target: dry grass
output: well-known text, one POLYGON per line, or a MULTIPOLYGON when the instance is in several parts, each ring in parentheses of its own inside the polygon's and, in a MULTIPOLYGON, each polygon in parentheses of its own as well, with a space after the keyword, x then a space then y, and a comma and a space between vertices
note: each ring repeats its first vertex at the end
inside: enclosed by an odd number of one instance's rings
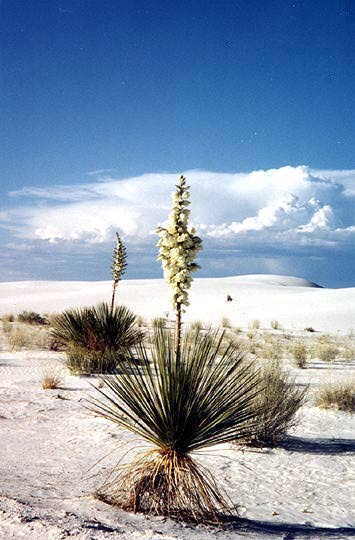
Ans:
POLYGON ((2 332, 6 335, 10 333, 13 329, 13 323, 7 320, 3 320, 2 325, 2 332))
POLYGON ((303 341, 299 341, 294 344, 294 345, 291 349, 291 350, 295 363, 298 368, 304 369, 307 367, 308 351, 306 346, 303 341))
POLYGON ((355 410, 355 381, 347 382, 323 386, 318 392, 315 402, 318 407, 323 408, 335 408, 339 410, 353 413, 355 410))
POLYGON ((329 343, 325 341, 316 344, 313 348, 313 356, 325 362, 331 362, 335 360, 339 356, 340 352, 338 346, 333 343, 329 343))
POLYGON ((223 317, 221 320, 221 324, 222 328, 231 328, 231 326, 232 326, 230 321, 227 317, 223 317))
POLYGON ((3 323, 6 322, 10 323, 15 321, 15 316, 11 313, 7 314, 5 314, 1 316, 1 320, 3 323))
POLYGON ((221 491, 216 481, 208 470, 196 461, 189 455, 172 450, 161 451, 157 450, 151 450, 140 455, 131 463, 121 468, 116 476, 111 477, 96 493, 97 498, 131 512, 141 512, 153 515, 167 515, 173 518, 190 522, 204 522, 215 524, 220 523, 220 514, 237 513, 237 508, 227 503, 225 496, 221 491))
POLYGON ((62 382, 63 378, 62 377, 62 373, 60 368, 51 366, 47 366, 43 371, 41 385, 43 390, 51 389, 55 389, 59 387, 62 382))
POLYGON ((271 328, 275 330, 279 330, 283 328, 282 327, 278 321, 276 320, 272 320, 270 324, 271 328))
POLYGON ((256 319, 252 321, 249 325, 249 327, 250 329, 259 330, 261 325, 260 320, 256 319))
POLYGON ((7 335, 7 340, 9 345, 11 349, 15 350, 19 350, 23 348, 30 349, 49 349, 51 344, 51 340, 48 332, 44 329, 36 327, 31 327, 19 325, 11 328, 7 335))
POLYGON ((297 424, 297 418, 296 414, 305 401, 307 389, 296 386, 294 380, 286 373, 282 370, 279 362, 270 362, 261 370, 261 378, 259 382, 259 393, 256 399, 255 406, 258 413, 258 426, 257 433, 253 435, 251 439, 246 439, 246 443, 252 446, 274 446, 285 437, 289 429, 297 424))

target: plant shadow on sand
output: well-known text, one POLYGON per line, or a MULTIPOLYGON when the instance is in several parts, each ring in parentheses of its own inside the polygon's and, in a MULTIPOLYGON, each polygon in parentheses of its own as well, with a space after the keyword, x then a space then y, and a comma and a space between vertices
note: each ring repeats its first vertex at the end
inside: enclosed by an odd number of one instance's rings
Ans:
POLYGON ((342 538, 355 538, 355 527, 341 527, 337 528, 325 527, 319 527, 306 524, 272 523, 250 519, 236 518, 230 523, 234 529, 241 533, 244 533, 246 538, 250 538, 251 534, 266 534, 270 537, 275 536, 275 539, 290 540, 299 540, 304 539, 317 540, 329 538, 339 539, 342 538))
POLYGON ((347 453, 355 453, 355 439, 318 438, 314 439, 312 438, 288 437, 288 438, 278 443, 278 447, 291 452, 297 452, 313 454, 333 455, 347 453))

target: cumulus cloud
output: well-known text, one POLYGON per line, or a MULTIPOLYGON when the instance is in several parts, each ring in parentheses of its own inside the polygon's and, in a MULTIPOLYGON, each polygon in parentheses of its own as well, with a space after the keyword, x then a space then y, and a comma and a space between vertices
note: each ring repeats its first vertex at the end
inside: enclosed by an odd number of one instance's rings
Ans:
MULTIPOLYGON (((288 166, 277 169, 261 170, 245 173, 218 173, 195 170, 184 172, 191 186, 192 220, 210 245, 235 245, 241 248, 250 244, 264 247, 277 245, 285 249, 310 246, 347 246, 355 237, 353 214, 355 191, 352 187, 355 179, 355 171, 316 171, 304 166, 294 167, 288 166)), ((152 242, 152 234, 157 224, 165 220, 170 209, 170 196, 177 178, 177 174, 166 173, 148 174, 130 178, 108 178, 106 172, 96 171, 96 180, 84 184, 56 186, 46 188, 27 187, 11 194, 13 203, 20 200, 22 204, 3 212, 2 223, 16 222, 16 235, 21 238, 36 239, 52 243, 61 241, 92 244, 112 241, 114 230, 118 230, 127 241, 143 244, 152 242), (34 198, 41 204, 30 205, 34 198)))

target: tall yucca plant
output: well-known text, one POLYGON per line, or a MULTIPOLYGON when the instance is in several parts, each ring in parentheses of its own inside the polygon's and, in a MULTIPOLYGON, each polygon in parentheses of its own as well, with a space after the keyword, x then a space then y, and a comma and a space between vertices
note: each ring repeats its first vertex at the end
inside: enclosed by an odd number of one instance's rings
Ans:
POLYGON ((217 522, 221 512, 230 512, 231 509, 212 475, 194 457, 195 452, 214 445, 247 438, 254 433, 255 415, 254 398, 256 393, 257 375, 243 359, 243 353, 237 345, 232 345, 219 357, 219 352, 223 335, 194 333, 182 337, 180 357, 177 357, 174 342, 168 331, 161 327, 154 330, 150 359, 143 345, 138 349, 142 362, 141 369, 134 368, 129 362, 122 367, 122 374, 105 378, 107 390, 99 390, 104 399, 94 400, 91 405, 94 410, 113 422, 143 438, 151 445, 151 449, 141 454, 130 464, 122 467, 117 476, 106 483, 98 492, 100 497, 129 511, 139 511, 189 520, 217 522))
POLYGON ((170 213, 167 227, 159 226, 156 231, 160 237, 158 243, 159 253, 158 258, 162 263, 164 275, 173 292, 172 297, 176 320, 175 329, 175 350, 178 358, 180 354, 181 330, 182 323, 181 318, 182 307, 189 305, 188 298, 188 289, 190 288, 192 280, 191 274, 200 267, 194 261, 198 252, 202 247, 202 240, 195 234, 196 230, 188 225, 190 211, 187 207, 190 205, 189 196, 189 189, 186 183, 185 177, 181 175, 175 191, 172 196, 172 209, 170 213))
POLYGON ((116 291, 118 283, 122 277, 125 272, 127 265, 127 258, 126 249, 122 242, 120 236, 116 231, 116 245, 113 254, 112 263, 111 267, 113 278, 113 286, 111 302, 111 309, 110 307, 111 314, 113 313, 116 291))

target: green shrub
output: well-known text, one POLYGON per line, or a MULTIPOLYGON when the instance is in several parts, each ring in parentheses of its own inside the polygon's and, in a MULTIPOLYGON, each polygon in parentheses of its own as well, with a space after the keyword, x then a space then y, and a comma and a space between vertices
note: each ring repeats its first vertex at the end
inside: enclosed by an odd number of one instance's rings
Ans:
POLYGON ((319 390, 315 402, 318 407, 325 408, 335 408, 339 410, 353 413, 355 410, 355 382, 345 382, 345 383, 326 385, 319 390))
POLYGON ((283 372, 278 362, 271 362, 261 369, 259 387, 259 391, 255 403, 255 407, 258 414, 258 428, 256 433, 244 442, 252 446, 274 446, 286 436, 288 430, 297 424, 297 420, 296 413, 304 403, 307 390, 296 386, 293 379, 283 372))
POLYGON ((112 314, 108 303, 102 303, 97 306, 89 307, 76 310, 68 310, 57 317, 53 324, 52 337, 67 347, 67 366, 74 372, 96 373, 101 369, 106 372, 116 368, 118 362, 125 357, 129 349, 141 341, 143 337, 142 332, 137 328, 135 315, 127 308, 123 306, 115 307, 112 314))
POLYGON ((65 365, 73 375, 77 375, 94 374, 113 373, 124 360, 124 354, 120 355, 114 352, 106 351, 107 352, 91 351, 76 346, 72 346, 67 349, 65 365))
POLYGON ((304 369, 307 367, 307 363, 308 353, 306 345, 302 342, 301 341, 296 343, 295 344, 292 349, 292 353, 296 366, 302 369, 304 369))
POLYGON ((46 325, 48 324, 48 320, 43 317, 38 313, 31 311, 22 311, 18 316, 17 318, 19 322, 24 323, 36 325, 46 325))

